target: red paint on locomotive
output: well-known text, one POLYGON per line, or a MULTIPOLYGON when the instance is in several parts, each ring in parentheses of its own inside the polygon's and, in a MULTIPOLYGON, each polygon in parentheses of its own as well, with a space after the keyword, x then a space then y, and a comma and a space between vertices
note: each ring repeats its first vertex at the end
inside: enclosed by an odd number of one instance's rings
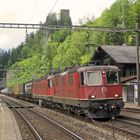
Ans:
MULTIPOLYGON (((64 107, 68 106, 69 107, 75 107, 81 110, 87 109, 88 111, 90 108, 92 113, 96 110, 100 111, 100 109, 105 108, 106 108, 106 103, 108 107, 108 110, 111 110, 112 106, 116 105, 118 109, 118 111, 117 116, 120 112, 120 110, 123 106, 124 105, 122 99, 122 87, 119 80, 119 76, 118 73, 119 69, 115 66, 84 66, 82 67, 76 68, 54 75, 48 77, 44 79, 36 80, 38 81, 33 81, 33 87, 32 89, 33 93, 33 97, 37 97, 41 98, 43 95, 43 99, 47 99, 48 95, 50 97, 52 97, 51 100, 54 104, 60 105, 64 107)), ((93 114, 93 117, 98 118, 99 115, 99 118, 101 113, 96 114, 95 117, 93 114)), ((107 110, 101 117, 107 116, 107 110)))
POLYGON ((47 95, 48 83, 47 79, 43 79, 41 80, 33 81, 33 89, 32 90, 33 94, 39 95, 43 95, 41 96, 46 95, 47 95))

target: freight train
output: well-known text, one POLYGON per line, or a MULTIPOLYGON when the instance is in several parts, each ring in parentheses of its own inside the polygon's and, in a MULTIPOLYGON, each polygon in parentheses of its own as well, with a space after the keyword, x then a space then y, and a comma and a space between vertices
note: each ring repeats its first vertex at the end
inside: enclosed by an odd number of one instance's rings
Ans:
POLYGON ((122 86, 120 82, 119 74, 119 70, 118 67, 114 66, 88 65, 90 66, 81 66, 65 70, 64 72, 60 72, 56 74, 51 75, 35 80, 30 81, 21 86, 17 85, 14 89, 17 89, 13 93, 20 98, 36 102, 40 102, 42 104, 47 107, 54 107, 62 109, 67 109, 75 113, 80 114, 89 114, 87 115, 93 118, 110 118, 113 116, 119 116, 120 112, 124 105, 124 103, 122 99, 122 86))

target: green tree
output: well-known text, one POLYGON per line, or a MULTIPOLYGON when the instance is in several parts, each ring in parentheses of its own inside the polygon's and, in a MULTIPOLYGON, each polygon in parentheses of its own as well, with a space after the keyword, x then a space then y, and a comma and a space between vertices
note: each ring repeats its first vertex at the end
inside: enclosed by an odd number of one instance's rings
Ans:
POLYGON ((45 24, 49 26, 57 25, 57 18, 56 13, 49 13, 46 19, 45 24))

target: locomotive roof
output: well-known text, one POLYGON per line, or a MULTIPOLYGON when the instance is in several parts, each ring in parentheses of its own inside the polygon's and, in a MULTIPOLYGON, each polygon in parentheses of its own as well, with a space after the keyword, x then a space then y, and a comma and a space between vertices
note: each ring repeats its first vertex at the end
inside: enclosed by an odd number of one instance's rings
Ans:
POLYGON ((34 82, 35 82, 47 79, 47 76, 44 76, 44 77, 36 79, 31 80, 34 82))
POLYGON ((61 73, 56 74, 55 77, 62 75, 61 76, 68 74, 70 74, 76 72, 92 71, 95 70, 114 70, 119 71, 119 68, 117 66, 113 66, 109 65, 110 66, 106 65, 97 65, 99 66, 95 65, 92 65, 88 66, 83 66, 75 67, 66 71, 65 71, 61 73))
POLYGON ((51 75, 38 79, 32 81, 35 82, 46 79, 50 79, 54 77, 60 76, 61 75, 62 76, 68 74, 70 74, 76 72, 92 71, 95 70, 117 70, 118 72, 119 68, 117 66, 113 66, 109 65, 110 66, 106 65, 97 65, 99 66, 95 65, 92 65, 88 66, 78 66, 65 71, 61 73, 58 73, 54 75, 51 75))
POLYGON ((48 79, 52 79, 55 75, 50 75, 46 78, 48 79))
POLYGON ((77 69, 76 71, 79 72, 85 71, 98 70, 119 70, 117 66, 113 66, 109 65, 111 66, 105 65, 97 65, 99 66, 95 65, 91 65, 93 66, 86 66, 78 68, 77 69))

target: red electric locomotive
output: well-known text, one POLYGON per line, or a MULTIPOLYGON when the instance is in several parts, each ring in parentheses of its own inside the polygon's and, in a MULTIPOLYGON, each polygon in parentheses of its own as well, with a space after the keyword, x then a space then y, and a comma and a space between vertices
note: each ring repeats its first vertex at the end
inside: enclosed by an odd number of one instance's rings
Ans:
POLYGON ((53 94, 54 96, 54 91, 53 80, 52 80, 54 76, 49 76, 41 79, 35 80, 33 80, 32 87, 32 96, 36 102, 36 100, 37 100, 42 102, 43 104, 51 106, 53 105, 52 98, 53 94))
POLYGON ((119 69, 115 66, 97 66, 94 65, 90 66, 82 66, 67 70, 64 72, 51 76, 48 77, 42 80, 37 81, 33 81, 33 97, 36 98, 43 100, 43 103, 47 105, 54 106, 64 109, 68 109, 76 113, 85 113, 89 116, 93 118, 101 118, 112 117, 113 115, 118 116, 119 116, 121 109, 124 105, 124 103, 122 99, 122 87, 120 83, 119 74, 119 69))

